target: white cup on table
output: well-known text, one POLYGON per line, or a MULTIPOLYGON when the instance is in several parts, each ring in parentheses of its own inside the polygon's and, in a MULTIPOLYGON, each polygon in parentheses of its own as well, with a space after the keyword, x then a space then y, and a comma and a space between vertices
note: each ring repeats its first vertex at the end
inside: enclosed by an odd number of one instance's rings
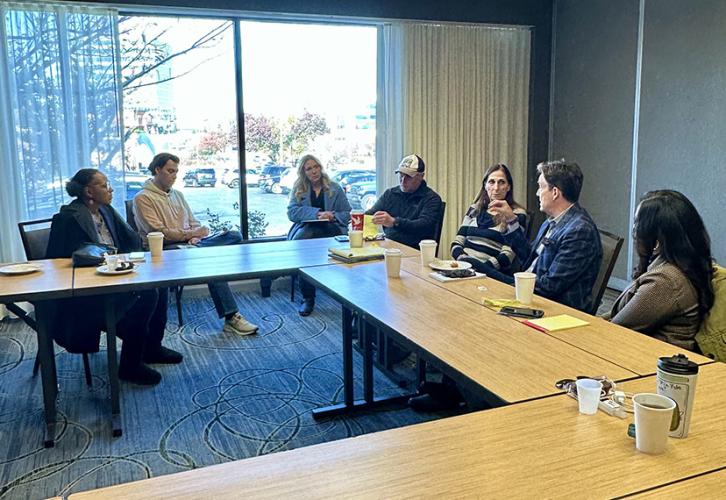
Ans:
POLYGON ((636 450, 649 454, 660 454, 666 450, 668 437, 672 425, 676 403, 666 396, 652 393, 641 393, 633 396, 636 450))
POLYGON ((105 257, 105 264, 108 271, 115 271, 118 266, 119 260, 119 255, 115 254, 106 254, 105 257))
POLYGON ((349 238, 350 246, 352 248, 359 248, 363 246, 363 230, 350 230, 348 234, 349 238))
POLYGON ((152 257, 161 257, 163 249, 163 244, 164 236, 162 232, 148 232, 147 237, 150 251, 152 257))
POLYGON ((401 261, 402 253, 400 249, 394 249, 385 249, 384 254, 385 264, 387 276, 390 278, 398 278, 400 274, 401 261))
POLYGON ((576 383, 579 411, 581 414, 592 415, 597 412, 602 389, 602 382, 592 379, 578 379, 576 383))
POLYGON ((523 304, 532 304, 533 296, 536 278, 536 274, 527 272, 514 273, 515 283, 515 295, 517 301, 523 304))
POLYGON ((419 244, 421 263, 422 267, 428 266, 435 258, 436 254, 437 244, 435 240, 421 240, 419 244))

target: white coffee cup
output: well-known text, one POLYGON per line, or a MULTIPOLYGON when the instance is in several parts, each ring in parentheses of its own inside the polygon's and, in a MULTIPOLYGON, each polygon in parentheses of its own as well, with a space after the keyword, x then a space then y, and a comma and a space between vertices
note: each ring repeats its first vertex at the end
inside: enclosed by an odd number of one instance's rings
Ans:
POLYGON ((150 251, 152 257, 161 257, 163 249, 163 244, 164 236, 162 232, 148 232, 147 237, 150 251))
POLYGON ((578 379, 576 382, 579 412, 586 415, 592 415, 597 413, 599 403, 602 389, 602 382, 592 379, 578 379))
POLYGON ((350 230, 348 233, 350 245, 351 248, 359 248, 363 246, 363 231, 359 230, 350 230))
POLYGON ((421 263, 422 266, 425 267, 435 259, 437 247, 437 244, 435 240, 421 240, 419 244, 421 263))
POLYGON ((536 274, 527 272, 514 273, 515 283, 515 293, 517 301, 523 304, 532 304, 533 296, 536 278, 536 274))
POLYGON ((387 276, 390 278, 398 278, 400 274, 401 261, 402 253, 400 249, 385 249, 384 252, 385 263, 387 276))
POLYGON ((119 260, 119 255, 115 254, 107 254, 105 257, 105 264, 108 271, 115 271, 118 266, 119 260))
POLYGON ((662 395, 651 393, 642 393, 633 396, 633 403, 635 416, 636 448, 643 453, 654 454, 662 453, 666 450, 668 437, 676 404, 672 399, 662 395))

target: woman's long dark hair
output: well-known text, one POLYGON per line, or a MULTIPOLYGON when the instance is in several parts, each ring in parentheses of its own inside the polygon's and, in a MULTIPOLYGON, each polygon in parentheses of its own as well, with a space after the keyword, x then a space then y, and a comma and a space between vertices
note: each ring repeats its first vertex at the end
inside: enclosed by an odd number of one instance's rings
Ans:
POLYGON ((679 192, 671 190, 657 190, 646 193, 641 200, 637 213, 634 233, 636 248, 640 258, 634 277, 642 275, 652 260, 659 255, 666 261, 678 267, 685 275, 697 291, 699 303, 699 315, 702 320, 714 303, 714 294, 712 285, 713 267, 709 236, 702 219, 695 207, 686 196, 679 192), (656 255, 656 243, 659 248, 656 255))
POLYGON ((504 198, 512 209, 517 208, 523 209, 523 207, 513 200, 513 192, 514 188, 513 181, 510 171, 505 164, 494 164, 487 169, 484 175, 481 188, 474 201, 475 209, 473 214, 478 214, 487 209, 490 202, 491 201, 486 190, 486 184, 489 176, 496 171, 503 171, 510 187, 510 189, 504 198))

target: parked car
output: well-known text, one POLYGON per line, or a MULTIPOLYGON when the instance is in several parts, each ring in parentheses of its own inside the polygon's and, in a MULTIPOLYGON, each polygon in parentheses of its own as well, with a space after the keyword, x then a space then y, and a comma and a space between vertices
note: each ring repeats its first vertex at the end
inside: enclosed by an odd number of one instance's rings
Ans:
POLYGON ((331 177, 331 180, 337 183, 345 190, 348 185, 355 182, 359 182, 375 180, 376 174, 374 170, 358 169, 351 169, 337 172, 336 174, 331 177))
MULTIPOLYGON (((231 188, 239 188, 240 180, 240 169, 233 169, 225 173, 221 182, 231 188)), ((255 168, 248 168, 246 172, 246 186, 257 186, 259 182, 259 176, 260 178, 259 170, 255 168)))
POLYGON ((143 189, 144 181, 133 180, 129 180, 131 181, 126 181, 125 186, 125 199, 130 200, 134 198, 137 193, 143 189))
POLYGON ((150 178, 146 175, 142 174, 138 172, 126 172, 124 176, 125 186, 125 199, 128 200, 133 199, 136 194, 143 189, 143 184, 150 178))
POLYGON ((206 186, 215 187, 217 180, 215 171, 211 168, 200 168, 196 169, 189 170, 184 176, 183 179, 185 187, 199 187, 206 186))
POLYGON ((372 171, 366 171, 364 172, 353 173, 344 177, 339 183, 342 189, 347 193, 349 186, 355 183, 368 182, 375 182, 376 178, 376 173, 372 171))
POLYGON ((289 167, 278 165, 269 165, 264 167, 259 177, 258 187, 265 192, 269 193, 280 194, 282 193, 282 188, 280 185, 280 180, 282 175, 289 170, 289 167))
POLYGON ((281 177, 279 182, 281 189, 281 193, 287 195, 292 191, 294 184, 297 178, 297 169, 289 168, 281 177))
POLYGON ((368 210, 373 207, 377 199, 376 189, 376 185, 375 181, 365 181, 367 182, 362 182, 350 184, 346 193, 346 195, 352 208, 357 209, 368 210))

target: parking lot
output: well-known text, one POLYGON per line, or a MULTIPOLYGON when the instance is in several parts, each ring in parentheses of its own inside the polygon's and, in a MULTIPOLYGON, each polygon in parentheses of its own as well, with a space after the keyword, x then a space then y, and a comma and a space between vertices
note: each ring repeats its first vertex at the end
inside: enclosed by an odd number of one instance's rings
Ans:
MULTIPOLYGON (((208 187, 184 187, 182 182, 177 182, 175 188, 183 192, 186 199, 193 211, 195 216, 205 225, 208 218, 206 211, 207 207, 211 212, 219 214, 220 220, 232 222, 235 226, 240 224, 239 211, 234 209, 234 204, 239 202, 239 190, 230 188, 218 181, 214 188, 208 187)), ((255 186, 249 186, 247 190, 248 202, 248 211, 256 210, 265 214, 265 219, 268 223, 266 230, 266 236, 285 236, 291 225, 286 213, 289 195, 266 193, 255 186)))

